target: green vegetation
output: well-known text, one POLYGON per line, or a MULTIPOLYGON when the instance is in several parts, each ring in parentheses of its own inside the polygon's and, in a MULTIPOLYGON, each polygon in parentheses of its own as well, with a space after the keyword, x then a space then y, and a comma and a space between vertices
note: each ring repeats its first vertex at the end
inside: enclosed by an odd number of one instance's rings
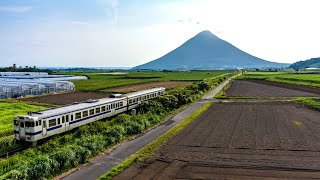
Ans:
POLYGON ((105 73, 80 72, 76 73, 61 73, 63 74, 84 75, 88 77, 88 80, 82 80, 74 81, 77 91, 97 91, 104 90, 108 88, 123 86, 128 85, 141 84, 150 82, 167 81, 201 81, 208 78, 211 78, 228 73, 228 71, 191 71, 189 72, 131 72, 119 74, 105 73))
POLYGON ((212 102, 208 102, 201 107, 187 118, 158 138, 154 141, 149 144, 138 152, 134 154, 125 160, 125 161, 118 165, 114 167, 105 174, 98 179, 101 180, 105 180, 110 179, 115 176, 119 174, 125 169, 135 162, 143 162, 149 158, 155 155, 156 152, 159 147, 165 143, 184 129, 194 120, 198 117, 205 111, 214 103, 212 102))
POLYGON ((300 61, 293 64, 288 67, 291 68, 292 68, 296 70, 307 68, 320 68, 320 58, 314 58, 304 61, 300 61))
POLYGON ((320 110, 320 99, 304 98, 299 98, 294 101, 297 103, 302 104, 308 106, 308 107, 320 110))
POLYGON ((295 73, 275 72, 249 72, 242 76, 237 79, 247 79, 264 80, 281 82, 285 83, 301 85, 315 87, 320 87, 320 74, 306 74, 300 73, 302 74, 296 73, 295 73))
POLYGON ((7 100, 3 101, 0 101, 0 145, 3 139, 1 138, 7 136, 14 134, 13 133, 13 121, 14 117, 18 115, 25 114, 29 111, 34 111, 43 110, 44 108, 43 106, 37 105, 32 105, 25 103, 7 100))
POLYGON ((43 179, 52 177, 88 161, 89 159, 133 135, 140 133, 161 122, 170 114, 174 112, 180 107, 193 102, 201 97, 204 93, 220 84, 234 74, 228 74, 226 76, 207 80, 199 83, 195 83, 184 88, 168 92, 164 97, 159 97, 145 105, 143 104, 136 115, 121 114, 109 121, 100 121, 80 127, 77 131, 64 135, 58 136, 50 140, 44 144, 34 148, 30 148, 15 155, 0 160, 0 179, 43 179))

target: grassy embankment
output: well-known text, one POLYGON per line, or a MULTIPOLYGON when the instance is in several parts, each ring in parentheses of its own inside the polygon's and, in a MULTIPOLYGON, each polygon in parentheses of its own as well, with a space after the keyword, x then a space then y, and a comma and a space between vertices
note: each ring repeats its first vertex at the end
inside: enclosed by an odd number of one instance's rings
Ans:
POLYGON ((302 85, 304 86, 319 87, 320 89, 320 74, 306 74, 298 73, 300 74, 281 72, 249 72, 242 76, 238 77, 238 79, 242 79, 246 80, 247 79, 264 80, 280 82, 292 84, 302 85))
POLYGON ((299 98, 297 99, 293 102, 297 102, 296 103, 308 106, 308 107, 313 109, 320 110, 320 99, 304 98, 299 98))
POLYGON ((228 77, 218 77, 220 78, 210 79, 181 88, 178 88, 169 92, 163 97, 158 98, 141 107, 139 113, 135 115, 131 115, 123 114, 116 117, 109 121, 100 121, 81 127, 77 131, 58 136, 40 146, 34 148, 30 148, 20 153, 0 160, 0 178, 7 179, 36 179, 51 178, 61 173, 79 165, 87 162, 93 157, 118 143, 119 143, 133 135, 138 134, 165 120, 168 115, 173 113, 179 108, 200 98, 204 93, 222 83, 228 77))
POLYGON ((164 144, 184 129, 194 120, 198 117, 205 111, 214 103, 212 102, 208 102, 192 114, 187 118, 159 137, 154 141, 149 144, 138 152, 134 154, 128 158, 120 164, 114 167, 105 174, 98 179, 101 180, 105 180, 110 179, 115 176, 119 174, 125 169, 134 163, 140 163, 155 155, 159 147, 164 144))

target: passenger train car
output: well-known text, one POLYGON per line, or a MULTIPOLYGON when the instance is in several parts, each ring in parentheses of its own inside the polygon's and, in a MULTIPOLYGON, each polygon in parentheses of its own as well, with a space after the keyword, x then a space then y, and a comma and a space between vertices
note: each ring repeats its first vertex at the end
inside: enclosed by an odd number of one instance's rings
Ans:
POLYGON ((163 96, 165 92, 165 88, 152 88, 154 89, 145 90, 119 96, 115 96, 114 98, 106 98, 95 100, 91 100, 84 102, 51 109, 47 109, 47 110, 29 113, 25 115, 15 117, 14 122, 14 131, 16 141, 31 143, 34 147, 39 140, 45 139, 51 136, 66 132, 89 123, 119 114, 137 107, 143 102, 154 98, 158 96, 163 96))

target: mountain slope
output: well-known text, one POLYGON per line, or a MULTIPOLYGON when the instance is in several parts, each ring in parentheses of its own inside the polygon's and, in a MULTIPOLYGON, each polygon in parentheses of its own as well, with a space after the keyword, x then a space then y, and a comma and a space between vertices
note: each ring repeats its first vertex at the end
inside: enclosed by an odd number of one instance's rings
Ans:
POLYGON ((258 58, 246 53, 227 42, 219 38, 208 31, 203 31, 198 34, 194 37, 189 40, 176 49, 167 54, 160 58, 139 66, 132 68, 135 69, 198 69, 221 68, 257 68, 280 67, 285 67, 289 64, 283 64, 266 61, 262 59, 258 58))
POLYGON ((318 58, 313 58, 308 60, 302 61, 297 62, 289 66, 289 68, 292 68, 298 70, 296 69, 311 68, 320 68, 320 57, 318 58))

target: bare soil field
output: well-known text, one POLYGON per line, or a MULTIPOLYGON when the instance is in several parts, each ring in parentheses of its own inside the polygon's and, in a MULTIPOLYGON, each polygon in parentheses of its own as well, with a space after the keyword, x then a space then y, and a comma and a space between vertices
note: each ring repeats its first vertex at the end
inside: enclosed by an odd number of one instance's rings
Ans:
POLYGON ((273 81, 263 80, 248 80, 246 81, 254 82, 262 84, 270 85, 279 87, 291 89, 301 91, 312 93, 319 94, 320 96, 320 88, 315 87, 301 86, 303 85, 293 84, 285 83, 273 81))
POLYGON ((305 108, 296 104, 281 102, 247 103, 219 103, 212 106, 197 119, 193 121, 190 125, 166 144, 160 148, 159 153, 154 159, 150 159, 146 164, 135 164, 113 179, 263 179, 267 178, 272 179, 308 179, 320 177, 320 112, 305 108))
POLYGON ((275 81, 276 86, 274 86, 273 82, 267 84, 263 84, 259 81, 251 81, 238 80, 234 81, 230 88, 227 90, 226 95, 230 97, 319 97, 320 95, 320 89, 318 94, 313 88, 304 87, 302 90, 300 86, 299 87, 298 85, 296 89, 294 85, 290 86, 283 87, 279 87, 281 83, 276 83, 275 81), (311 92, 305 91, 308 89, 313 92, 311 92))
POLYGON ((70 92, 72 93, 67 93, 50 95, 35 97, 25 98, 19 99, 17 100, 28 102, 35 102, 40 103, 51 104, 60 105, 71 104, 75 102, 80 102, 85 101, 89 99, 99 99, 104 98, 109 96, 111 94, 100 92, 70 92))
POLYGON ((156 82, 143 84, 127 86, 112 88, 106 90, 106 91, 113 92, 120 92, 122 93, 133 92, 148 89, 156 87, 173 88, 181 86, 189 85, 193 83, 192 82, 184 81, 165 81, 163 82, 156 82))

